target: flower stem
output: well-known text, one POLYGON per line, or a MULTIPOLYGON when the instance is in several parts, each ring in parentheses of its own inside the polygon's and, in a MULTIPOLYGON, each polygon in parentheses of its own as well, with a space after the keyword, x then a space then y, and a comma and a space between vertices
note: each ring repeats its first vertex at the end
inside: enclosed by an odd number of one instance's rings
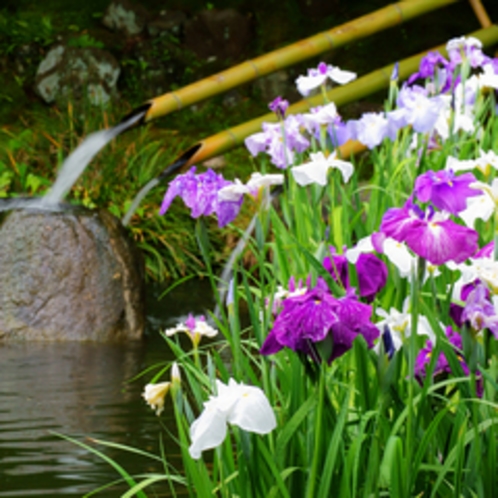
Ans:
POLYGON ((325 391, 326 363, 322 361, 318 388, 318 404, 316 412, 314 438, 314 446, 313 459, 311 469, 309 476, 306 498, 315 498, 315 489, 318 479, 319 465, 322 459, 322 443, 323 440, 322 429, 324 410, 325 391))
MULTIPOLYGON (((408 356, 409 379, 408 390, 408 406, 407 429, 407 447, 406 456, 407 462, 413 461, 413 454, 415 449, 414 442, 414 425, 415 421, 414 398, 415 394, 414 391, 416 379, 415 378, 415 368, 416 350, 417 346, 416 342, 417 338, 419 298, 420 289, 422 285, 426 264, 426 260, 420 257, 417 260, 417 266, 416 270, 412 271, 411 290, 411 329, 408 356)), ((406 489, 406 497, 411 494, 409 489, 406 489)))
POLYGON ((495 206, 494 217, 494 251, 493 255, 495 261, 498 261, 498 206, 495 206))

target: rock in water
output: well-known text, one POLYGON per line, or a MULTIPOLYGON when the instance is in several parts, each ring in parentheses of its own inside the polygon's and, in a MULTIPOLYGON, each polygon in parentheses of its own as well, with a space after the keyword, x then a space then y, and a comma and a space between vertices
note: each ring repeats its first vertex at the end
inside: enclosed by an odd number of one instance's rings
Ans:
POLYGON ((139 252, 118 220, 106 210, 93 211, 69 206, 59 212, 24 209, 9 211, 0 227, 0 273, 2 280, 0 287, 0 339, 11 340, 55 340, 104 341, 142 338, 145 322, 145 291, 143 261, 139 252))

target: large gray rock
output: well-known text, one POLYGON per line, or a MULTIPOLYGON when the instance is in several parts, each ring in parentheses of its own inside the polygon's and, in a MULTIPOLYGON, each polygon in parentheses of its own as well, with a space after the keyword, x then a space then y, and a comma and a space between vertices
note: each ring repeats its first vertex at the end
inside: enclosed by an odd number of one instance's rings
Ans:
POLYGON ((60 44, 52 48, 41 62, 37 70, 35 81, 35 91, 48 103, 64 100, 81 101, 84 105, 88 102, 94 105, 103 105, 108 103, 111 98, 117 94, 116 86, 120 71, 119 63, 110 53, 102 49, 92 47, 84 48, 71 47, 60 44))
POLYGON ((145 323, 143 265, 140 255, 119 221, 105 210, 92 211, 81 208, 70 208, 60 212, 35 211, 30 209, 9 211, 0 227, 0 273, 2 280, 0 287, 0 339, 104 341, 127 339, 138 339, 142 337, 145 323))

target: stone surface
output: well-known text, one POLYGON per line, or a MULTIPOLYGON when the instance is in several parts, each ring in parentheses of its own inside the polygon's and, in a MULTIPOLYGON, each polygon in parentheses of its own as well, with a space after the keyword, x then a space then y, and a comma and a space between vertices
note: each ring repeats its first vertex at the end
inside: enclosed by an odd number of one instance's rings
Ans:
POLYGON ((114 0, 107 8, 102 19, 102 23, 107 27, 113 30, 121 32, 128 36, 137 35, 143 31, 146 23, 147 13, 142 6, 134 4, 127 0, 114 0))
POLYGON ((250 44, 252 27, 250 18, 245 16, 233 9, 211 9, 202 11, 185 23, 185 46, 201 58, 208 59, 212 58, 224 60, 228 58, 239 59, 246 55, 250 44))
POLYGON ((102 105, 107 103, 116 92, 116 86, 120 71, 119 64, 113 56, 105 50, 91 47, 87 48, 76 48, 59 44, 51 49, 38 66, 35 82, 35 91, 48 103, 69 99, 73 101, 87 101, 95 105, 102 105))
POLYGON ((0 340, 77 340, 106 341, 142 338, 145 324, 143 263, 140 255, 119 221, 105 210, 92 211, 81 208, 69 208, 60 212, 50 212, 31 210, 17 210, 8 212, 0 228, 0 272, 2 279, 0 290, 0 340))

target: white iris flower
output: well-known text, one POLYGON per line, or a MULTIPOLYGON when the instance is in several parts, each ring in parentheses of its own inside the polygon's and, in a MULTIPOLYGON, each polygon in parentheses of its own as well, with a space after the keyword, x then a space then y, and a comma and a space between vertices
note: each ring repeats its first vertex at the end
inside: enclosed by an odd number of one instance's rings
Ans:
POLYGON ((310 154, 311 161, 294 167, 291 170, 295 180, 300 186, 306 186, 313 183, 323 186, 327 185, 327 174, 329 169, 334 168, 339 169, 342 174, 344 182, 348 182, 353 172, 353 165, 349 162, 338 159, 336 152, 326 157, 322 151, 310 154))
POLYGON ((190 429, 191 443, 189 450, 191 457, 195 459, 200 458, 202 451, 219 446, 225 440, 227 429, 227 424, 235 425, 246 431, 261 434, 269 434, 276 426, 276 418, 267 398, 261 389, 257 387, 237 383, 234 379, 230 379, 227 386, 218 380, 216 382, 218 394, 211 397, 204 405, 204 410, 201 414, 193 423, 190 429))

